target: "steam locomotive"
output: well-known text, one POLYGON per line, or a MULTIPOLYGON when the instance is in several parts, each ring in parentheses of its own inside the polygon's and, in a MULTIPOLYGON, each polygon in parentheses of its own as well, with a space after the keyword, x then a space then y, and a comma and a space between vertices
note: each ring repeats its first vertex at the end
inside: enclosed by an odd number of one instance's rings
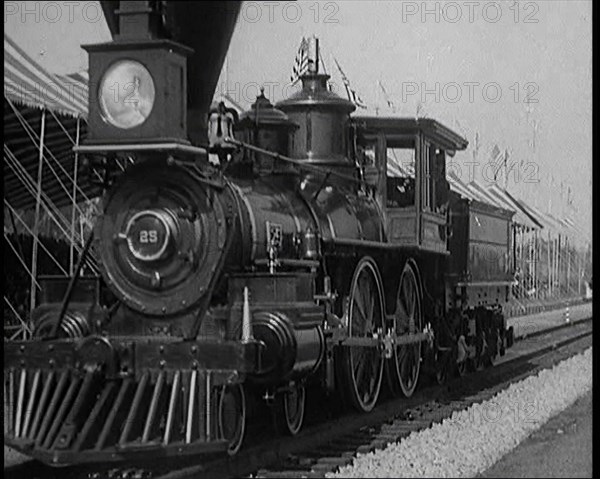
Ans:
MULTIPOLYGON (((510 296, 509 252, 511 212, 462 198, 449 190, 445 170, 446 158, 467 147, 467 140, 433 119, 351 116, 356 106, 327 89, 328 75, 319 73, 315 47, 300 91, 274 106, 261 92, 252 107, 238 118, 221 104, 206 115, 209 145, 193 146, 187 136, 186 59, 190 50, 170 39, 140 37, 129 20, 113 43, 87 46, 90 59, 90 103, 88 139, 78 150, 104 176, 106 188, 101 214, 83 253, 98 255, 102 278, 81 276, 79 269, 71 279, 43 279, 43 294, 34 313, 35 334, 32 340, 4 343, 5 444, 50 465, 111 462, 219 452, 234 454, 243 446, 250 400, 269 401, 278 431, 294 435, 302 429, 308 387, 316 387, 366 413, 378 403, 385 382, 393 394, 412 396, 424 369, 442 383, 448 374, 488 365, 513 342, 501 309, 510 296), (394 169, 390 157, 399 152, 409 156, 415 172, 394 169), (123 158, 136 160, 122 171, 114 165, 123 158), (128 95, 113 97, 115 84, 128 95)), ((147 19, 137 2, 121 2, 122 15, 147 19)))

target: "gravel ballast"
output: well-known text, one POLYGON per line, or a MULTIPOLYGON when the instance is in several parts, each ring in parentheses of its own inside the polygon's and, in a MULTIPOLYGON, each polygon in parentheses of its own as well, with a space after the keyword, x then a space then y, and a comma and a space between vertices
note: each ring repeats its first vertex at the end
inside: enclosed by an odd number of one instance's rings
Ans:
POLYGON ((513 384, 489 400, 455 413, 440 424, 434 424, 431 428, 413 433, 398 443, 388 445, 385 449, 365 454, 358 454, 351 465, 343 467, 336 473, 328 473, 325 477, 472 477, 486 470, 552 417, 568 407, 592 388, 592 347, 583 353, 563 361, 551 368, 513 384))

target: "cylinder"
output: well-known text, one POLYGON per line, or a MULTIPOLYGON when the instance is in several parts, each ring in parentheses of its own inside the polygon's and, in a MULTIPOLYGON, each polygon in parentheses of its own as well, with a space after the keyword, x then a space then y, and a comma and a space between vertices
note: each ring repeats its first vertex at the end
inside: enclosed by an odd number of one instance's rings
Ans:
POLYGON ((258 312, 253 315, 252 326, 255 339, 264 343, 264 351, 262 357, 260 373, 253 378, 258 383, 277 383, 285 380, 298 379, 314 372, 319 365, 324 354, 325 343, 323 333, 319 326, 300 329, 295 328, 293 323, 285 314, 278 312, 258 312))

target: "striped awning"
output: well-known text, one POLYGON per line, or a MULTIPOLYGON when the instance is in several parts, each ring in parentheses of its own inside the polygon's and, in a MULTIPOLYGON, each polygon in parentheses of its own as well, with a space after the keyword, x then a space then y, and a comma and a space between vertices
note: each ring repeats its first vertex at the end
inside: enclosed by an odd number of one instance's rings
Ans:
POLYGON ((499 208, 507 209, 511 211, 515 211, 514 207, 508 206, 501 202, 493 195, 488 192, 485 186, 481 185, 478 181, 474 180, 469 183, 468 186, 469 187, 476 192, 483 201, 499 208))
POLYGON ((507 207, 515 211, 515 215, 513 221, 517 224, 525 228, 530 230, 543 228, 543 224, 533 216, 529 214, 527 210, 521 205, 521 203, 514 198, 506 191, 495 184, 492 184, 487 188, 487 192, 496 198, 500 202, 507 205, 507 207))
POLYGON ((87 80, 81 75, 64 76, 49 73, 40 66, 5 34, 4 39, 4 95, 14 103, 40 109, 45 108, 59 114, 87 118, 87 80))
MULTIPOLYGON (((35 207, 36 201, 34 191, 38 178, 42 116, 45 116, 44 127, 44 164, 42 170, 42 200, 47 205, 51 203, 58 207, 71 203, 75 162, 72 149, 76 141, 78 121, 80 128, 80 139, 84 138, 87 130, 87 78, 82 74, 66 75, 55 75, 46 71, 9 38, 5 34, 4 41, 4 162, 3 166, 4 180, 4 198, 14 209, 25 210, 35 207)), ((77 201, 95 197, 99 194, 99 188, 87 181, 80 163, 77 172, 78 180, 77 201)))
POLYGON ((467 185, 462 182, 455 174, 454 172, 448 172, 447 179, 450 185, 450 190, 458 194, 462 197, 471 200, 479 200, 479 198, 475 196, 473 192, 469 189, 467 185))

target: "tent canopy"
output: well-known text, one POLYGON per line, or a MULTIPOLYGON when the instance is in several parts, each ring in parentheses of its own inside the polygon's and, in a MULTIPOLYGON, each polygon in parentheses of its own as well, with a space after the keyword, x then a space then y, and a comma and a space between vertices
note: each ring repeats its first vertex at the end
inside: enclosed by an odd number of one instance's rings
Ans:
MULTIPOLYGON (((80 139, 86 134, 87 98, 87 79, 82 75, 54 75, 47 72, 9 38, 5 34, 4 39, 4 183, 4 198, 13 208, 25 210, 35 207, 41 140, 43 136, 45 162, 42 169, 42 201, 51 202, 57 206, 63 206, 72 202, 75 157, 72 149, 76 142, 78 126, 80 139), (42 136, 42 117, 44 121, 42 136)), ((86 180, 78 164, 78 200, 95 197, 99 194, 99 188, 86 180)))
POLYGON ((496 198, 500 202, 507 205, 506 207, 516 211, 513 221, 517 224, 529 230, 542 229, 544 225, 534 217, 530 216, 526 210, 506 191, 495 184, 492 184, 487 190, 489 194, 496 198))

